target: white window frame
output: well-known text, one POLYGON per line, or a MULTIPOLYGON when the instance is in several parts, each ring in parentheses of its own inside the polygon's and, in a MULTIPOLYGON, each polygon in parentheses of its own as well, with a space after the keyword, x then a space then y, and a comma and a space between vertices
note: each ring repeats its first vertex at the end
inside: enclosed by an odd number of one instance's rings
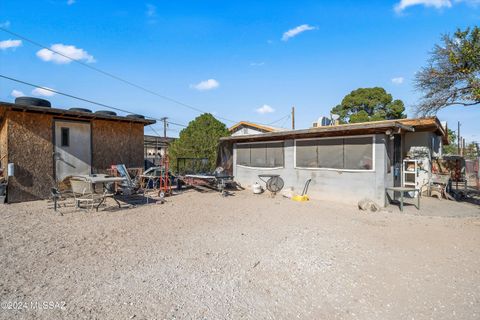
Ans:
POLYGON ((257 170, 276 170, 285 168, 285 140, 277 140, 273 141, 264 141, 252 142, 236 143, 235 146, 235 160, 236 166, 243 168, 257 170), (236 146, 239 145, 260 144, 267 144, 270 143, 283 143, 283 158, 284 156, 283 162, 283 166, 277 167, 256 167, 241 165, 237 164, 237 150, 236 146))
POLYGON ((373 133, 368 135, 356 135, 344 136, 326 137, 314 138, 294 139, 294 168, 297 169, 313 170, 324 171, 350 172, 375 172, 375 155, 376 137, 373 133), (372 169, 348 169, 328 168, 306 167, 298 167, 296 163, 297 149, 297 141, 319 140, 336 139, 358 138, 363 137, 372 137, 372 169))

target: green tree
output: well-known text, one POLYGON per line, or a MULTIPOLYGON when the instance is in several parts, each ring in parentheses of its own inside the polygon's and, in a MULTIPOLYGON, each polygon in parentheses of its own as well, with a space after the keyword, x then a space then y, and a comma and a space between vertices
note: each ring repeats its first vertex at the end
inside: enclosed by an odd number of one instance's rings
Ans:
POLYGON ((169 149, 170 162, 173 169, 176 170, 176 159, 181 157, 200 158, 208 158, 208 169, 212 171, 215 169, 217 154, 217 149, 220 137, 228 136, 230 134, 225 124, 219 121, 212 115, 207 113, 206 113, 199 116, 189 123, 187 127, 180 132, 179 138, 172 143, 169 149))
POLYGON ((432 51, 428 66, 423 68, 416 76, 415 83, 416 88, 423 93, 423 97, 417 107, 417 113, 424 115, 434 114, 439 110, 447 106, 456 105, 470 106, 480 104, 480 29, 476 26, 472 29, 468 28, 463 31, 459 29, 455 32, 453 36, 447 35, 443 36, 441 45, 436 45, 432 51))
POLYGON ((392 95, 386 92, 384 88, 376 87, 371 88, 360 88, 351 92, 343 98, 342 102, 331 110, 331 114, 339 114, 341 123, 353 123, 373 121, 405 118, 404 109, 405 111, 404 104, 401 100, 393 100, 392 95))
POLYGON ((450 129, 448 129, 448 133, 449 145, 445 145, 443 148, 443 153, 446 154, 458 154, 458 150, 457 137, 456 132, 450 129))

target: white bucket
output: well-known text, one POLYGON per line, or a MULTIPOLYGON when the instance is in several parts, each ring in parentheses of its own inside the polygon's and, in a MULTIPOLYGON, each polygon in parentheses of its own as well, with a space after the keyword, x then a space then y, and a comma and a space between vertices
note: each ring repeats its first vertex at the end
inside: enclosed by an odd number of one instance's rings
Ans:
POLYGON ((263 191, 261 186, 257 181, 256 183, 252 185, 252 190, 254 194, 259 194, 263 192, 261 191, 263 191))

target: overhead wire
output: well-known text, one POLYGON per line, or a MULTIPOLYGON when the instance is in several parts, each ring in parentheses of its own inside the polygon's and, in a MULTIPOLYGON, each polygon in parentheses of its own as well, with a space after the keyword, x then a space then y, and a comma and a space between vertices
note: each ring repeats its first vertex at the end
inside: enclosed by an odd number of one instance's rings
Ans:
MULTIPOLYGON (((109 77, 126 84, 148 93, 156 96, 163 99, 185 107, 195 111, 202 114, 207 112, 199 108, 162 94, 156 92, 143 86, 142 86, 111 73, 98 68, 81 61, 82 60, 75 59, 67 55, 56 50, 54 50, 38 42, 27 37, 12 31, 0 26, 0 30, 10 34, 34 45, 52 52, 70 60, 78 64, 109 77)), ((217 116, 217 118, 234 123, 238 122, 224 117, 217 116)))
MULTIPOLYGON (((84 98, 71 94, 63 92, 42 86, 25 81, 0 74, 0 77, 5 79, 26 85, 33 87, 42 89, 50 92, 68 97, 74 99, 85 102, 95 105, 125 113, 133 113, 132 111, 125 109, 116 107, 84 98)), ((149 116, 146 116, 146 118, 159 121, 163 121, 161 119, 149 116)), ((186 127, 187 126, 182 124, 174 123, 175 125, 182 126, 186 127)))

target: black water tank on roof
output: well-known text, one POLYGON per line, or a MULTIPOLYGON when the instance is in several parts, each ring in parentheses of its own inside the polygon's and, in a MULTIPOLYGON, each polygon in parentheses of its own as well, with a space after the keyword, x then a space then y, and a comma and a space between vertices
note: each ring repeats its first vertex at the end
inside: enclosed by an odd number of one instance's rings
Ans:
POLYGON ((70 111, 83 112, 88 113, 92 113, 92 110, 84 108, 71 108, 69 109, 70 111))
POLYGON ((51 103, 47 100, 38 98, 30 97, 17 97, 15 100, 15 104, 26 106, 30 106, 43 107, 49 108, 51 107, 51 103))
POLYGON ((129 118, 144 119, 145 119, 145 116, 137 114, 129 114, 125 117, 129 118))
POLYGON ((114 116, 118 115, 116 113, 116 112, 108 110, 99 110, 94 113, 96 114, 100 114, 114 116))

